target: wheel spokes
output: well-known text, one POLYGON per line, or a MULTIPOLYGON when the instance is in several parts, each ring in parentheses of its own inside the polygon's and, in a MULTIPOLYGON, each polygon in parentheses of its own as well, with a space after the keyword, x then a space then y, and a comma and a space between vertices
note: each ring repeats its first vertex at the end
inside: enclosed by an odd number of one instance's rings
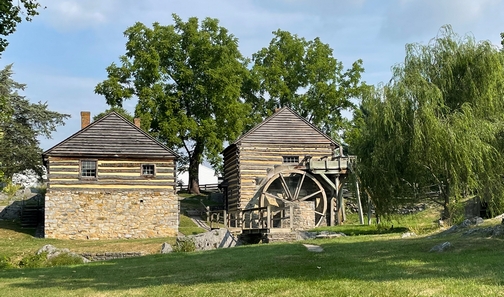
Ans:
POLYGON ((293 198, 288 186, 288 185, 285 180, 282 174, 283 173, 279 173, 280 180, 282 185, 282 187, 285 193, 289 199, 289 200, 293 200, 293 198))
POLYGON ((296 187, 295 193, 293 199, 293 200, 297 200, 299 196, 301 188, 303 184, 305 176, 305 174, 302 174, 301 177, 302 178, 298 180, 298 183, 296 187))
POLYGON ((291 202, 290 201, 282 198, 276 195, 266 192, 264 192, 265 196, 268 196, 277 200, 279 200, 285 203, 287 202, 291 202))
POLYGON ((299 201, 304 201, 322 192, 322 190, 318 190, 320 191, 315 192, 304 197, 299 199, 299 201))

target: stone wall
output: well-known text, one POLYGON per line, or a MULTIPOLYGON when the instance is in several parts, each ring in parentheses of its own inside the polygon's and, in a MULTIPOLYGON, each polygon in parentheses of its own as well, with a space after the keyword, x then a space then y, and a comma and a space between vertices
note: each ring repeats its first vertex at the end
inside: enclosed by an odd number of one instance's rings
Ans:
POLYGON ((46 238, 71 239, 108 239, 131 238, 145 238, 174 236, 178 235, 179 211, 179 205, 178 196, 172 191, 160 192, 144 190, 140 191, 109 192, 75 191, 54 191, 48 190, 45 199, 45 213, 44 232, 46 238))
POLYGON ((90 261, 104 261, 118 259, 128 258, 135 257, 139 257, 145 255, 145 253, 141 252, 106 252, 104 253, 83 253, 79 255, 83 257, 90 261))
POLYGON ((292 203, 294 207, 293 211, 294 219, 293 226, 293 230, 309 230, 315 228, 315 201, 300 201, 298 202, 292 203))

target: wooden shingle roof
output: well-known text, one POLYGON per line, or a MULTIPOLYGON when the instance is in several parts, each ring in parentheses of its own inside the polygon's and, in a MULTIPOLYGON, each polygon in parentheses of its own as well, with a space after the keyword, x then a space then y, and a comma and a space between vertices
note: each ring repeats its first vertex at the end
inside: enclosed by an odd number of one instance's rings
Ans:
POLYGON ((283 107, 275 113, 253 128, 236 140, 233 144, 248 143, 288 144, 324 144, 331 143, 339 147, 339 144, 324 133, 293 110, 287 107, 283 107))
POLYGON ((43 157, 51 156, 107 157, 153 158, 178 158, 178 155, 148 134, 120 115, 115 112, 111 112, 105 116, 89 125, 43 153, 43 157))

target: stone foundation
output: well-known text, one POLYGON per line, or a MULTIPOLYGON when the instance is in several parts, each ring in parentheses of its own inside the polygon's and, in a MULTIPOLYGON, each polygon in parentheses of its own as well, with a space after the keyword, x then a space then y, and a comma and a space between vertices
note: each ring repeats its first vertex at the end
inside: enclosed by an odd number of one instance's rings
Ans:
POLYGON ((294 219, 293 226, 293 230, 309 230, 315 228, 315 201, 300 201, 293 204, 294 208, 293 211, 294 219))
POLYGON ((178 197, 174 192, 136 191, 111 192, 73 191, 48 191, 45 198, 45 215, 44 230, 46 238, 69 239, 107 239, 163 237, 174 236, 178 235, 179 213, 179 204, 178 197))

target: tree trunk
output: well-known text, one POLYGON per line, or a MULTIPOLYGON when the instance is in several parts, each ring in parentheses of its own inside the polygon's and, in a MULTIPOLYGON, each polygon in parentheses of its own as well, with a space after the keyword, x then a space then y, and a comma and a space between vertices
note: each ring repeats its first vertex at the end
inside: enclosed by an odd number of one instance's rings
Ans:
POLYGON ((203 152, 203 147, 199 141, 195 145, 193 153, 190 155, 189 166, 189 174, 188 187, 189 193, 200 195, 199 182, 199 165, 200 165, 203 152))

